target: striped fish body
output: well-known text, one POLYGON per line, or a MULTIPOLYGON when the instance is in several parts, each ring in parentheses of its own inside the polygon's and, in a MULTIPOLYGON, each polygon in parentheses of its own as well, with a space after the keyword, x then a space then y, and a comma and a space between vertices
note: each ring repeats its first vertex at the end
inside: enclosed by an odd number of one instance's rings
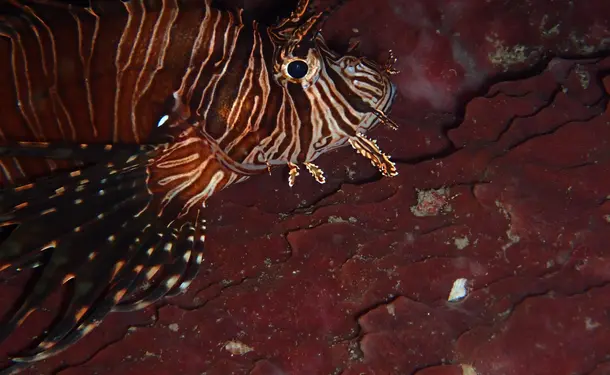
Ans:
MULTIPOLYGON (((151 130, 166 119, 180 117, 203 129, 234 159, 260 172, 270 165, 312 161, 327 151, 343 145, 352 137, 371 128, 377 121, 375 110, 387 111, 394 97, 394 88, 385 74, 373 63, 365 59, 337 55, 326 47, 319 35, 302 55, 286 56, 278 64, 276 56, 282 53, 287 42, 274 37, 274 30, 254 22, 244 24, 240 12, 219 11, 211 7, 208 1, 188 1, 180 4, 176 1, 94 2, 91 8, 62 8, 54 4, 22 3, 4 0, 19 13, 20 18, 11 17, 3 22, 0 33, 4 37, 0 46, 0 55, 10 57, 0 60, 1 81, 9 83, 2 92, 4 103, 18 103, 1 109, 8 125, 1 128, 4 140, 141 143, 149 139, 151 130), (285 70, 295 60, 309 63, 308 75, 301 80, 292 79, 285 70)), ((9 182, 34 175, 43 175, 54 169, 54 162, 45 168, 5 162, 2 167, 9 182)))
POLYGON ((196 276, 203 257, 205 222, 202 211, 208 198, 218 191, 276 166, 288 165, 291 186, 302 164, 322 184, 325 175, 312 161, 328 151, 349 144, 389 176, 397 174, 394 165, 365 134, 379 123, 395 125, 386 115, 396 94, 390 80, 392 59, 384 66, 361 57, 341 56, 328 48, 317 30, 330 12, 313 10, 302 0, 292 14, 271 27, 244 21, 242 11, 219 11, 207 0, 92 1, 90 7, 73 7, 42 0, 1 0, 0 5, 0 185, 5 186, 0 196, 0 229, 11 232, 0 245, 0 277, 30 266, 38 268, 32 290, 8 313, 0 327, 0 342, 10 335, 54 291, 71 283, 65 310, 33 348, 15 356, 9 372, 61 352, 95 328, 109 312, 141 309, 163 298, 184 291, 196 276))

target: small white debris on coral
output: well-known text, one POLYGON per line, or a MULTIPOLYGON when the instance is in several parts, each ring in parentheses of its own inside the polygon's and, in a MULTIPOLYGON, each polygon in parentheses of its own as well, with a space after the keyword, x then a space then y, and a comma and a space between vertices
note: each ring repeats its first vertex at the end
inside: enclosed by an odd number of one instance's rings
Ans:
POLYGON ((587 331, 592 331, 596 329, 602 325, 599 322, 595 321, 589 317, 586 317, 585 320, 585 327, 587 331))
POLYGON ((461 250, 469 246, 470 242, 468 236, 463 236, 465 237, 458 238, 454 238, 454 243, 456 247, 460 250, 461 250))
POLYGON ((459 278, 454 281, 453 286, 450 292, 448 299, 449 302, 454 302, 462 299, 466 296, 468 292, 467 287, 467 281, 469 281, 465 278, 459 278))
POLYGON ((462 368, 462 374, 465 375, 478 375, 476 371, 473 366, 469 365, 462 364, 461 366, 462 368))
POLYGON ((225 343, 224 348, 226 350, 233 355, 243 355, 254 350, 253 348, 239 341, 232 340, 225 343))
POLYGON ((357 218, 351 216, 347 219, 342 218, 342 217, 332 215, 328 217, 327 221, 332 224, 337 223, 349 223, 353 224, 358 222, 357 218))
POLYGON ((502 250, 505 252, 508 248, 520 242, 520 236, 516 234, 511 230, 513 229, 509 229, 506 231, 506 235, 509 240, 510 241, 502 246, 502 250))
POLYGON ((386 307, 387 310, 389 315, 394 316, 395 316, 395 308, 394 304, 390 304, 386 305, 386 307))
POLYGON ((416 188, 417 196, 417 204, 410 208, 411 212, 417 217, 436 216, 440 214, 451 212, 452 208, 448 203, 450 199, 449 197, 450 191, 448 188, 439 188, 441 189, 420 190, 416 188))

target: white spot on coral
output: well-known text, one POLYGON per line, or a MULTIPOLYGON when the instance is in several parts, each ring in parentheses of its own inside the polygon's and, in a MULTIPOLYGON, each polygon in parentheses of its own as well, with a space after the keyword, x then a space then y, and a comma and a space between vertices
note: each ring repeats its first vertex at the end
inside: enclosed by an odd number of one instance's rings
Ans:
POLYGON ((577 50, 572 53, 586 54, 590 54, 608 46, 610 43, 610 38, 601 38, 597 44, 589 44, 587 39, 586 34, 581 35, 574 31, 569 34, 568 39, 570 43, 570 50, 577 50))
POLYGON ((233 340, 232 340, 225 343, 224 348, 226 350, 233 355, 243 355, 254 350, 253 348, 239 341, 233 340))
POLYGON ((590 84, 591 78, 589 73, 582 65, 578 64, 577 64, 574 70, 574 71, 578 78, 583 89, 588 89, 590 84))
POLYGON ((511 229, 508 229, 506 233, 507 237, 509 240, 509 242, 504 245, 503 244, 502 250, 504 251, 508 249, 510 247, 520 242, 520 236, 514 233, 513 233, 511 229))
POLYGON ((421 190, 417 190, 417 204, 409 209, 416 217, 436 216, 440 213, 452 212, 452 208, 448 203, 450 190, 445 188, 441 188, 439 189, 421 190))
POLYGON ((501 66, 504 71, 508 71, 512 66, 525 63, 533 56, 533 52, 540 50, 540 47, 527 47, 523 45, 506 46, 502 40, 499 40, 497 34, 493 34, 485 39, 493 45, 494 50, 488 54, 488 58, 491 63, 497 66, 501 66))
POLYGON ((470 243, 469 238, 466 236, 459 238, 455 238, 454 241, 455 246, 460 250, 461 250, 467 247, 470 243))
POLYGON ((585 326, 587 331, 592 331, 601 326, 602 325, 598 322, 593 320, 589 317, 586 317, 585 320, 585 326))
POLYGON ((350 217, 347 219, 342 218, 342 217, 332 215, 328 217, 327 221, 332 224, 337 223, 349 223, 353 224, 358 222, 357 218, 353 217, 350 217))
POLYGON ((476 371, 473 366, 469 365, 465 365, 463 364, 461 365, 462 369, 462 375, 478 375, 476 371))
POLYGON ((467 287, 467 279, 465 278, 459 278, 454 281, 452 288, 449 295, 448 300, 450 302, 455 302, 462 299, 466 296, 468 292, 467 287))
POLYGON ((545 14, 542 18, 539 28, 539 30, 542 36, 546 38, 555 36, 559 34, 560 32, 560 23, 555 24, 554 26, 549 26, 548 21, 549 16, 545 14))
POLYGON ((168 327, 171 331, 176 332, 179 330, 179 325, 175 323, 173 323, 168 326, 168 327))
POLYGON ((387 304, 386 307, 388 314, 394 317, 395 315, 395 308, 394 304, 387 304))

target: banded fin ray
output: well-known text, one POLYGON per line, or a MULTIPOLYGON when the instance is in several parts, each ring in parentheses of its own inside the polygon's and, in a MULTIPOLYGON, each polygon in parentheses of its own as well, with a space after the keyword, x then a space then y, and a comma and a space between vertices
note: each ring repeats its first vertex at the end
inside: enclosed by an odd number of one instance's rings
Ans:
POLYGON ((146 274, 146 279, 144 283, 150 285, 144 291, 127 296, 125 301, 118 304, 112 309, 115 311, 136 311, 147 307, 157 302, 167 295, 168 292, 178 285, 179 281, 183 278, 190 260, 193 255, 195 241, 194 239, 195 227, 191 224, 184 224, 180 229, 179 234, 174 237, 171 242, 169 240, 157 254, 163 254, 150 265, 156 270, 146 274))
MULTIPOLYGON (((159 203, 147 187, 150 161, 162 147, 152 151, 138 148, 139 154, 131 154, 118 146, 116 153, 110 152, 108 160, 83 169, 64 173, 22 186, 5 188, 0 205, 0 227, 12 225, 17 226, 5 241, 0 244, 0 271, 9 271, 38 260, 40 272, 33 284, 33 290, 24 292, 21 302, 8 312, 0 324, 0 341, 4 340, 18 327, 56 290, 66 291, 64 308, 34 348, 26 351, 13 358, 14 365, 35 362, 62 351, 87 334, 100 323, 116 304, 139 289, 160 269, 170 269, 181 278, 187 269, 193 250, 192 241, 195 228, 185 216, 180 222, 158 214, 159 203), (172 243, 176 252, 170 257, 156 255, 163 253, 167 243, 172 243)), ((160 274, 159 283, 173 286, 176 278, 164 275, 160 274)), ((25 148, 15 151, 21 155, 29 156, 25 148)), ((164 296, 166 292, 152 298, 155 302, 164 296)), ((74 145, 74 150, 82 150, 82 145, 74 145)), ((36 156, 40 156, 40 148, 35 148, 36 156)), ((191 270, 189 278, 197 274, 191 270)), ((129 299, 137 304, 139 300, 129 299)))
POLYGON ((136 275, 143 270, 142 264, 146 257, 149 249, 158 246, 163 236, 153 225, 148 224, 150 217, 146 215, 140 215, 133 220, 123 225, 118 238, 112 243, 106 244, 104 251, 100 251, 100 255, 105 257, 105 268, 100 268, 96 262, 90 262, 79 270, 78 274, 74 278, 74 293, 71 299, 70 304, 57 323, 52 326, 36 348, 12 359, 17 362, 33 362, 45 359, 62 351, 98 326, 111 309, 127 292, 135 287, 134 282, 136 275), (122 252, 126 247, 128 252, 122 252), (95 275, 94 278, 88 275, 95 275))
MULTIPOLYGON (((121 172, 126 174, 124 182, 112 186, 103 194, 93 194, 87 189, 74 189, 75 196, 80 197, 81 203, 66 199, 56 201, 52 199, 36 200, 36 210, 21 213, 18 209, 0 216, 0 225, 9 222, 18 226, 0 246, 0 270, 12 269, 18 265, 39 257, 42 251, 50 253, 47 259, 41 266, 42 271, 35 281, 33 290, 27 292, 20 305, 16 305, 7 315, 0 326, 0 342, 12 332, 57 289, 74 278, 77 270, 85 264, 95 264, 103 269, 107 257, 98 255, 104 247, 104 242, 112 242, 115 233, 122 229, 123 219, 135 216, 148 205, 151 196, 145 188, 146 174, 141 172, 146 168, 146 164, 121 172), (42 214, 33 214, 42 209, 42 214)), ((35 185, 22 191, 24 195, 47 196, 47 185, 35 185)), ((98 192, 106 191, 99 180, 90 182, 91 186, 96 185, 98 192)), ((19 200, 20 189, 12 189, 13 199, 19 200)), ((28 205, 20 205, 26 209, 28 205)))
POLYGON ((8 156, 13 157, 25 156, 30 157, 43 157, 48 159, 75 160, 89 162, 97 162, 106 159, 111 155, 115 155, 118 153, 123 153, 136 154, 154 149, 154 145, 138 144, 80 144, 76 146, 71 143, 49 142, 15 142, 17 143, 0 145, 0 157, 8 156))
POLYGON ((143 199, 149 195, 144 186, 146 174, 144 167, 137 168, 132 164, 121 170, 110 164, 104 164, 68 173, 63 173, 54 178, 47 178, 43 181, 6 189, 0 195, 0 226, 18 225, 9 238, 0 245, 0 271, 19 264, 18 260, 26 261, 29 254, 34 255, 45 249, 56 247, 60 236, 71 234, 73 236, 86 227, 104 218, 105 210, 119 209, 135 200, 143 199))
MULTIPOLYGON (((126 173, 140 164, 145 162, 148 157, 144 148, 138 148, 129 153, 124 154, 124 150, 105 157, 102 162, 76 170, 57 172, 49 177, 42 177, 31 183, 4 188, 0 196, 0 212, 10 212, 20 210, 27 206, 31 211, 38 204, 47 205, 46 200, 82 193, 81 189, 88 189, 92 180, 100 183, 99 188, 103 189, 106 185, 110 186, 135 176, 126 173)), ((5 148, 9 156, 23 155, 50 158, 49 154, 53 153, 52 148, 39 149, 26 146, 22 148, 17 147, 5 148)), ((82 146, 72 146, 77 154, 82 146)), ((0 221, 0 226, 7 225, 5 221, 0 221)))
POLYGON ((192 282, 198 275, 203 258, 205 239, 205 230, 206 232, 205 220, 200 218, 200 211, 197 215, 196 225, 194 235, 194 242, 192 255, 187 266, 186 270, 180 283, 170 290, 166 296, 167 297, 173 297, 185 292, 192 282))
MULTIPOLYGON (((110 312, 145 308, 167 296, 183 292, 197 275, 202 259, 205 224, 201 218, 205 199, 236 180, 227 170, 216 146, 187 128, 175 141, 175 145, 161 144, 152 150, 132 154, 119 147, 100 163, 72 172, 62 173, 27 185, 7 188, 7 198, 0 202, 0 228, 5 223, 18 226, 0 246, 0 257, 5 270, 32 263, 32 259, 42 259, 39 278, 33 279, 34 291, 24 293, 22 300, 0 323, 0 342, 24 322, 29 314, 39 308, 52 293, 60 289, 64 298, 63 308, 33 346, 13 356, 11 368, 16 369, 62 352, 97 327, 110 312), (29 239, 25 234, 34 229, 41 231, 36 240, 29 239), (42 249, 47 256, 41 258, 42 249)), ((82 149, 82 145, 73 145, 75 149, 82 149)))

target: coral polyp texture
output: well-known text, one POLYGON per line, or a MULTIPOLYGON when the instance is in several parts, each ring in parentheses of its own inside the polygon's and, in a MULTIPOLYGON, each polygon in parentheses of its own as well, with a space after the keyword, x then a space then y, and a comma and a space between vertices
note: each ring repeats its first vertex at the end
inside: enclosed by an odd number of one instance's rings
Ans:
MULTIPOLYGON (((398 58, 394 80, 399 95, 390 117, 401 126, 395 131, 382 126, 371 132, 395 163, 399 175, 386 179, 368 162, 348 148, 330 152, 316 161, 327 179, 322 186, 312 178, 298 178, 292 189, 287 186, 288 168, 274 170, 270 176, 259 176, 214 196, 208 203, 207 244, 200 274, 186 293, 135 313, 111 314, 97 330, 61 354, 25 370, 24 374, 98 375, 165 374, 248 375, 373 374, 464 375, 580 374, 599 375, 609 374, 610 249, 610 71, 609 2, 499 1, 381 1, 351 0, 327 21, 324 32, 328 41, 337 45, 357 44, 362 54, 382 57, 391 48, 398 58)), ((58 302, 52 298, 29 326, 0 345, 0 366, 9 352, 26 344, 52 317, 58 302)), ((21 275, 0 284, 0 314, 20 294, 28 275, 21 275)), ((282 1, 244 1, 247 10, 272 9, 282 1)))

